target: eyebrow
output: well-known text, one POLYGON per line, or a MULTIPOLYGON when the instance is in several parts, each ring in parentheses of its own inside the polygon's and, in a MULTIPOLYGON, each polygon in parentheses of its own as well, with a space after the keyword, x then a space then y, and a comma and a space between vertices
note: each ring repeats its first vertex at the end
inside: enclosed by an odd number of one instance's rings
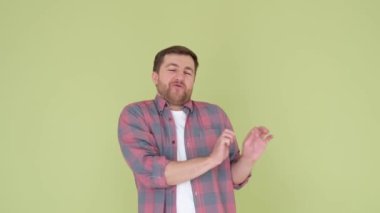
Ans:
POLYGON ((166 67, 173 66, 180 67, 176 64, 174 63, 170 63, 166 65, 166 67))

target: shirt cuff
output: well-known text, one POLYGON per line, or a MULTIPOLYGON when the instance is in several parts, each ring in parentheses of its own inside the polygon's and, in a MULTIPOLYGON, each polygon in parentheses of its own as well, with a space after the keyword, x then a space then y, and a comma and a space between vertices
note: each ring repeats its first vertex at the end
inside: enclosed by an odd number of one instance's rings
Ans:
POLYGON ((237 184, 234 183, 233 185, 234 189, 238 190, 242 188, 243 186, 247 184, 251 176, 251 174, 249 174, 245 180, 241 183, 237 184))

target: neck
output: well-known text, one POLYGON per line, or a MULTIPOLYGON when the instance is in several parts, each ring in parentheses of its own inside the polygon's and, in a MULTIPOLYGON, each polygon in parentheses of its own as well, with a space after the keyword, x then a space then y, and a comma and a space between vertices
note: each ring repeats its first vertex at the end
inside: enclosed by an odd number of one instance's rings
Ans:
POLYGON ((169 105, 170 110, 177 111, 181 111, 183 108, 183 106, 169 105))

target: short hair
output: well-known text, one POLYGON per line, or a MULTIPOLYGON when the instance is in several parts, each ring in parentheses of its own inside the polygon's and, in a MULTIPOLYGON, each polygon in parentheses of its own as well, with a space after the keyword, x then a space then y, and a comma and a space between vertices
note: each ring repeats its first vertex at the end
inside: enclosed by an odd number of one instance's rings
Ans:
POLYGON ((198 61, 197 56, 193 51, 188 48, 183 46, 176 45, 164 49, 158 52, 155 57, 154 59, 153 70, 154 72, 158 72, 163 62, 165 55, 172 54, 186 55, 191 57, 193 59, 195 67, 195 71, 196 71, 199 65, 198 61))

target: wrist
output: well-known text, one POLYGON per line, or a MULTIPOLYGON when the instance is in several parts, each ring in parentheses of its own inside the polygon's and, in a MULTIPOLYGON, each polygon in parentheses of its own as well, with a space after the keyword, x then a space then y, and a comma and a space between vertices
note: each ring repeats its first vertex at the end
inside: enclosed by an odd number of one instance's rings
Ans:
POLYGON ((211 168, 213 168, 219 165, 221 162, 218 162, 217 159, 216 159, 211 155, 206 158, 206 159, 208 166, 209 164, 211 168))
POLYGON ((245 154, 243 153, 240 158, 240 160, 241 160, 248 164, 253 166, 257 160, 252 156, 243 155, 245 154))

